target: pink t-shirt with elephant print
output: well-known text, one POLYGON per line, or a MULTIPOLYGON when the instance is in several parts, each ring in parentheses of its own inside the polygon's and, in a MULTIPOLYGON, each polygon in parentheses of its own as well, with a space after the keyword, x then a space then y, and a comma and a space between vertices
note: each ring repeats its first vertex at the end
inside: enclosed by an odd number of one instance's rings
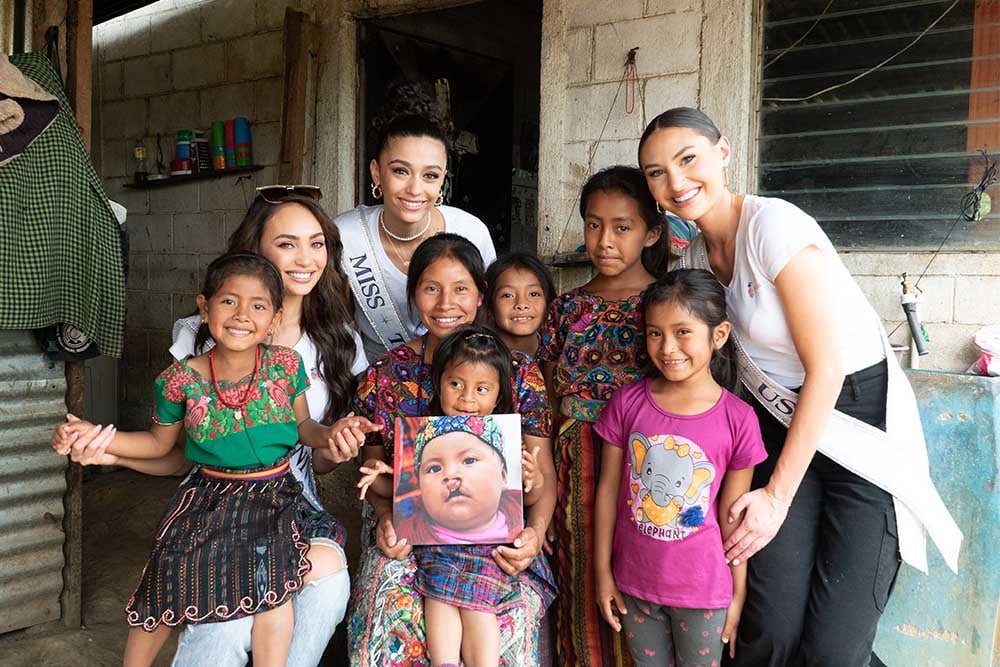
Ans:
POLYGON ((751 407, 725 389, 714 407, 698 415, 679 415, 668 412, 657 404, 650 393, 651 380, 645 379, 620 388, 609 401, 594 428, 607 444, 625 449, 612 555, 612 569, 618 588, 632 596, 659 604, 685 608, 716 609, 728 607, 732 597, 732 576, 724 558, 716 501, 726 471, 750 468, 767 459, 757 419, 751 407))

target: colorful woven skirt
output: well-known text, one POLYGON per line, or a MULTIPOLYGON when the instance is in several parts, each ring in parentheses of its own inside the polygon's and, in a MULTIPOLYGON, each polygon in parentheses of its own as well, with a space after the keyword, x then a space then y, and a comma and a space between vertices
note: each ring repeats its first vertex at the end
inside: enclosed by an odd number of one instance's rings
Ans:
POLYGON ((182 623, 203 623, 229 620, 266 611, 285 603, 302 585, 302 578, 310 568, 307 556, 309 532, 318 529, 319 518, 305 516, 300 483, 293 477, 287 459, 269 467, 249 470, 229 470, 202 466, 179 487, 156 534, 154 548, 137 587, 125 609, 129 625, 153 631, 161 622, 171 627, 182 623))
POLYGON ((531 587, 541 599, 543 614, 555 597, 556 589, 552 574, 544 555, 540 553, 523 573, 510 575, 503 571, 492 557, 494 545, 436 545, 414 547, 413 553, 418 569, 414 587, 423 597, 438 600, 449 605, 489 613, 498 614, 523 603, 523 591, 525 586, 531 587))
POLYGON ((563 416, 554 448, 557 454, 557 500, 554 519, 556 542, 552 559, 560 595, 556 598, 554 640, 556 651, 555 664, 567 667, 617 667, 632 664, 622 635, 613 631, 603 619, 597 605, 592 555, 594 551, 594 507, 601 455, 602 440, 593 430, 593 422, 563 416))

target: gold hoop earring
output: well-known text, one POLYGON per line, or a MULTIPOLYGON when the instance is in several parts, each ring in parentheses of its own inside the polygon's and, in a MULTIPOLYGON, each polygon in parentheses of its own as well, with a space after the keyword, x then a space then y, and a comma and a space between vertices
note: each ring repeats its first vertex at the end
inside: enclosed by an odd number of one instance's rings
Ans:
POLYGON ((373 198, 380 201, 383 197, 383 192, 379 184, 373 182, 371 186, 371 193, 373 198))
POLYGON ((439 194, 434 203, 435 206, 440 207, 444 202, 444 194, 439 192, 439 194))
POLYGON ((658 201, 659 200, 655 201, 656 209, 659 214, 663 215, 665 212, 661 207, 658 201))

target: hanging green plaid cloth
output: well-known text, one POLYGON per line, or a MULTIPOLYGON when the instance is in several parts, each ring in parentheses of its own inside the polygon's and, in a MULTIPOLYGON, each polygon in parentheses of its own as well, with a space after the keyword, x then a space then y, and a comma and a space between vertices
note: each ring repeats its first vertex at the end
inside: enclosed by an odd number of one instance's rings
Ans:
POLYGON ((43 53, 10 55, 10 62, 60 101, 60 112, 52 124, 19 155, 0 168, 0 329, 35 329, 58 323, 71 323, 96 342, 102 354, 117 357, 121 355, 125 313, 122 251, 118 225, 81 137, 58 76, 43 53))

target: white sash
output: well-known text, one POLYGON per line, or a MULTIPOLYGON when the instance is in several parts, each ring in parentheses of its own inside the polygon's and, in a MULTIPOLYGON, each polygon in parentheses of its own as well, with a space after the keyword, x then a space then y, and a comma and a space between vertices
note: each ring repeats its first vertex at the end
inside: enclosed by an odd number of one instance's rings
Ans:
MULTIPOLYGON (((959 551, 963 536, 936 490, 930 476, 925 441, 913 392, 895 357, 881 322, 877 320, 885 349, 888 371, 886 432, 839 411, 834 410, 818 445, 818 451, 846 469, 890 493, 894 497, 900 553, 903 561, 927 573, 926 534, 930 535, 950 568, 957 573, 959 551)), ((743 348, 734 330, 731 334, 737 350, 740 381, 767 410, 786 427, 790 424, 799 398, 796 393, 777 383, 761 370, 743 348)), ((681 268, 701 268, 711 271, 703 237, 698 235, 680 261, 681 268)))
POLYGON ((363 206, 357 206, 357 219, 346 216, 341 218, 339 229, 343 246, 343 267, 348 276, 355 301, 383 345, 388 350, 406 342, 411 338, 393 301, 376 258, 375 246, 369 232, 367 217, 363 206))

